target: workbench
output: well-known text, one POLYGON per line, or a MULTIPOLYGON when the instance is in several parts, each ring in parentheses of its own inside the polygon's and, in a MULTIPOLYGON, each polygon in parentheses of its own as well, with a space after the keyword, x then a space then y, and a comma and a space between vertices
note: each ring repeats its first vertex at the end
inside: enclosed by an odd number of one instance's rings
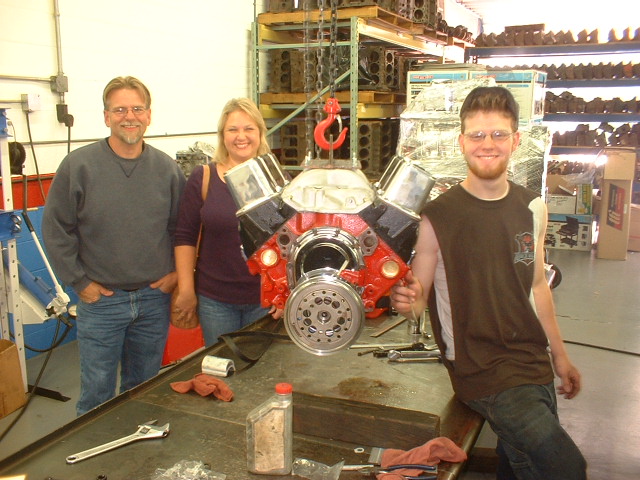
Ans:
MULTIPOLYGON (((370 354, 357 355, 360 349, 347 349, 328 356, 312 355, 286 340, 253 336, 236 338, 236 343, 248 357, 262 355, 249 369, 222 341, 165 370, 156 377, 95 409, 6 459, 0 462, 0 476, 26 474, 29 480, 93 480, 102 475, 109 480, 153 480, 157 468, 167 469, 179 462, 187 460, 202 461, 213 471, 226 474, 228 480, 239 480, 302 477, 253 475, 247 472, 246 459, 245 422, 248 412, 272 395, 277 382, 290 382, 294 389, 294 458, 305 458, 330 466, 344 460, 346 464, 366 464, 371 447, 394 447, 406 450, 421 445, 430 439, 420 437, 430 430, 434 436, 446 436, 470 453, 483 424, 482 418, 454 398, 447 372, 442 363, 391 363, 385 358, 375 358, 370 354), (203 397, 194 392, 179 394, 170 389, 170 383, 190 379, 201 370, 201 362, 206 354, 234 359, 237 371, 223 380, 234 392, 233 402, 224 402, 211 396, 203 397), (155 418, 158 426, 170 422, 170 434, 165 438, 139 441, 71 465, 64 463, 67 456, 133 433, 139 425, 155 418), (350 410, 357 421, 340 421, 337 411, 350 410), (397 420, 401 430, 380 428, 381 422, 397 420), (307 399, 320 401, 313 407, 301 405, 307 399), (344 439, 370 439, 369 443, 348 441, 344 439), (357 447, 364 447, 365 453, 356 453, 357 447)), ((369 335, 395 319, 391 317, 369 321, 357 343, 383 343, 411 341, 406 323, 375 339, 369 335)), ((439 465, 438 480, 456 479, 463 465, 444 462, 439 465)), ((248 331, 284 331, 281 322, 265 319, 251 326, 248 331)), ((343 471, 340 480, 364 478, 357 473, 343 471)))

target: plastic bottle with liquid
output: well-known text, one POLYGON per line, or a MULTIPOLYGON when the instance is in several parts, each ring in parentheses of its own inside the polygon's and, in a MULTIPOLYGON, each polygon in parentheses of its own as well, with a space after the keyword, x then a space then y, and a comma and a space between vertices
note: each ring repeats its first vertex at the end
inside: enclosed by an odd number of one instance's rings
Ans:
POLYGON ((292 447, 293 425, 292 385, 288 383, 278 383, 275 388, 275 395, 261 405, 252 410, 247 417, 246 426, 247 450, 247 462, 249 471, 257 474, 286 475, 290 473, 292 468, 292 447))

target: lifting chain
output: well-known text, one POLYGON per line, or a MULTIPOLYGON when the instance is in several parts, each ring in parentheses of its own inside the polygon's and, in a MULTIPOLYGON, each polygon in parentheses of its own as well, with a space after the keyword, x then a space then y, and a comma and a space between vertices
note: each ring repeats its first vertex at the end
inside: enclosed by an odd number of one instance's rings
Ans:
MULTIPOLYGON (((339 114, 341 110, 338 100, 335 98, 336 90, 336 81, 338 68, 337 55, 337 40, 338 0, 330 0, 331 15, 330 14, 328 79, 329 95, 323 110, 329 115, 323 120, 319 121, 315 129, 314 134, 315 143, 321 148, 329 151, 330 160, 333 160, 333 151, 344 143, 348 129, 342 127, 342 120, 339 114), (333 135, 329 135, 330 140, 328 142, 325 136, 331 125, 336 119, 339 127, 339 132, 338 137, 334 140, 333 135)), ((319 12, 319 32, 318 67, 317 92, 323 88, 324 74, 324 22, 325 0, 318 0, 319 12)))
POLYGON ((337 50, 337 33, 338 29, 337 20, 338 19, 337 12, 338 0, 330 0, 331 6, 330 36, 329 57, 329 75, 330 97, 335 98, 337 71, 338 73, 337 50))
POLYGON ((309 104, 313 92, 312 81, 313 56, 310 48, 312 36, 310 31, 317 26, 311 24, 311 6, 317 5, 318 9, 317 34, 316 36, 317 46, 315 54, 315 92, 319 92, 328 86, 329 96, 324 107, 329 117, 323 119, 322 97, 317 97, 314 108, 309 105, 305 111, 305 135, 307 155, 314 155, 319 158, 320 149, 329 150, 331 160, 333 156, 333 150, 340 147, 346 138, 347 129, 342 130, 342 121, 339 115, 341 109, 335 96, 336 92, 336 81, 338 73, 338 55, 337 48, 338 26, 338 0, 329 0, 330 14, 328 53, 328 62, 325 53, 326 49, 325 14, 327 0, 303 0, 304 18, 303 23, 304 45, 304 89, 306 96, 307 104, 309 104), (338 121, 340 132, 338 138, 335 142, 332 136, 328 142, 325 135, 334 120, 338 121))
MULTIPOLYGON (((317 57, 316 72, 316 91, 318 92, 323 88, 324 72, 324 51, 325 31, 324 22, 325 0, 317 0, 319 9, 318 32, 317 36, 318 46, 316 53, 317 57)), ((319 104, 320 100, 318 100, 319 104)))
MULTIPOLYGON (((320 98, 316 99, 315 103, 311 106, 311 98, 314 92, 314 87, 317 88, 317 82, 313 80, 318 78, 319 52, 320 48, 313 50, 310 46, 315 37, 310 34, 315 25, 312 26, 310 18, 312 7, 318 0, 303 0, 304 21, 303 23, 304 47, 303 60, 304 64, 303 69, 303 85, 306 99, 307 107, 305 111, 305 138, 307 155, 317 154, 313 136, 314 129, 316 125, 322 118, 322 107, 320 98)), ((322 24, 319 31, 322 31, 322 24)), ((319 22, 323 22, 322 17, 319 22)))

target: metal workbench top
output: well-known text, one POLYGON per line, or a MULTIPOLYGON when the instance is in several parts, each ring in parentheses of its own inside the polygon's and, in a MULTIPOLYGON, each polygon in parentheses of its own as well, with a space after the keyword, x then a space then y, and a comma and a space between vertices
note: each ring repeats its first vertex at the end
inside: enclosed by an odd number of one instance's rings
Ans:
MULTIPOLYGON (((270 340, 268 346, 259 336, 236 340, 238 344, 248 355, 266 349, 259 361, 250 368, 242 369, 244 362, 233 356, 226 344, 218 344, 168 369, 153 379, 97 408, 0 463, 0 475, 26 474, 29 480, 41 480, 48 477, 57 480, 92 480, 103 474, 109 480, 153 480, 157 468, 166 469, 183 460, 199 460, 209 465, 212 471, 226 474, 229 480, 290 478, 294 476, 274 477, 247 473, 246 462, 245 422, 248 412, 271 396, 277 382, 292 382, 294 391, 319 397, 359 402, 440 416, 440 435, 449 437, 466 451, 470 451, 482 426, 482 419, 454 398, 445 366, 438 363, 389 363, 386 359, 357 354, 359 350, 351 349, 327 356, 314 356, 288 341, 270 340), (211 396, 203 397, 193 392, 178 394, 169 387, 171 382, 190 379, 201 370, 201 361, 206 354, 234 358, 239 371, 223 380, 234 392, 233 402, 223 402, 211 396), (159 426, 170 422, 170 433, 166 438, 140 441, 71 465, 65 464, 65 458, 69 455, 133 433, 138 425, 156 418, 159 426)), ((367 463, 367 455, 354 453, 354 448, 381 446, 355 444, 296 433, 294 437, 294 458, 305 458, 330 465, 343 461, 349 464, 367 463)), ((386 343, 410 340, 404 324, 376 339, 368 335, 385 320, 368 323, 358 343, 386 343)), ((441 463, 438 479, 455 479, 460 469, 459 464, 441 463)), ((273 329, 274 323, 270 319, 253 326, 249 330, 273 329)), ((340 479, 359 478, 357 474, 343 472, 340 479)))

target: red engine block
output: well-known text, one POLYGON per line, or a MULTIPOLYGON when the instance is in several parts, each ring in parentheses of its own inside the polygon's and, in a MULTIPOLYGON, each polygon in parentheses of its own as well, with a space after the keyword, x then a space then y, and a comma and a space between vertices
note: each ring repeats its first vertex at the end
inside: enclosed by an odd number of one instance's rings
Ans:
MULTIPOLYGON (((290 288, 287 272, 287 257, 283 254, 280 243, 284 240, 279 237, 286 231, 286 243, 291 242, 291 234, 297 237, 315 228, 328 227, 339 229, 357 238, 371 228, 359 216, 351 214, 336 214, 306 212, 297 214, 292 218, 248 259, 248 264, 251 274, 261 274, 261 300, 264 307, 273 305, 282 310, 290 294, 290 288)), ((340 272, 340 276, 358 291, 363 301, 367 318, 375 318, 386 310, 377 306, 379 299, 388 294, 389 290, 399 279, 403 278, 408 269, 406 264, 382 239, 377 239, 373 253, 363 254, 364 267, 357 269, 345 269, 340 272)))

